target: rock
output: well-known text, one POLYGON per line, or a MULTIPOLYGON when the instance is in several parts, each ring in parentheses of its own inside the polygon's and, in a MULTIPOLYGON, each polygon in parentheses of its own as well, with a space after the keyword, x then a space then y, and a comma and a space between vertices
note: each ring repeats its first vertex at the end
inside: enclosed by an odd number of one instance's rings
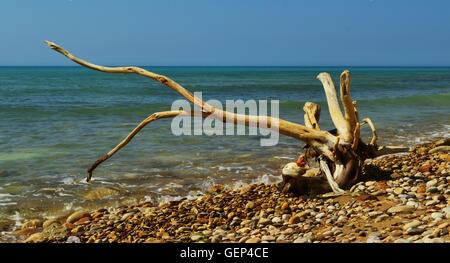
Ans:
POLYGON ((408 201, 406 204, 407 206, 411 206, 416 208, 420 205, 416 202, 412 201, 408 201))
POLYGON ((446 138, 444 139, 437 140, 435 143, 434 142, 435 146, 450 146, 450 138, 446 138))
POLYGON ((27 229, 32 229, 37 228, 42 226, 42 221, 38 219, 31 219, 33 220, 29 220, 25 222, 24 221, 24 225, 23 223, 21 227, 22 230, 27 229))
POLYGON ((286 176, 295 177, 296 177, 304 173, 305 171, 305 169, 298 166, 297 163, 293 162, 292 162, 285 165, 282 170, 282 175, 286 176))
POLYGON ((296 238, 293 242, 294 243, 309 243, 313 242, 309 239, 305 237, 298 237, 300 238, 296 238))
POLYGON ((281 206, 282 211, 283 210, 287 210, 289 207, 289 203, 288 202, 284 202, 281 206))
POLYGON ((407 239, 401 239, 403 238, 399 239, 398 239, 393 242, 395 243, 411 243, 411 241, 407 239))
POLYGON ((337 218, 337 222, 343 222, 347 220, 347 217, 346 217, 342 215, 337 218))
POLYGON ((418 171, 423 173, 425 172, 429 172, 431 168, 431 165, 429 163, 425 163, 427 164, 424 164, 418 168, 418 171))
POLYGON ((243 227, 245 228, 242 228, 236 231, 237 233, 242 234, 246 234, 250 232, 251 230, 251 228, 247 227, 243 227))
POLYGON ((322 212, 320 213, 318 213, 315 217, 316 219, 320 219, 324 217, 326 214, 322 212))
POLYGON ((255 238, 250 238, 245 241, 245 243, 260 243, 261 241, 261 239, 257 237, 253 237, 255 238))
POLYGON ((227 214, 227 216, 228 220, 229 220, 233 219, 236 214, 234 213, 236 212, 231 212, 227 214))
POLYGON ((431 238, 431 239, 426 237, 421 240, 425 243, 445 243, 444 239, 440 238, 431 238))
POLYGON ((389 218, 390 217, 386 214, 383 214, 379 216, 373 221, 376 223, 377 223, 389 218))
POLYGON ((419 193, 425 193, 426 191, 426 186, 424 185, 420 185, 419 187, 418 185, 416 192, 419 193))
POLYGON ((270 242, 275 241, 275 237, 267 235, 264 235, 261 239, 261 241, 265 241, 270 242))
POLYGON ((447 162, 450 162, 450 154, 446 153, 442 153, 444 154, 439 154, 439 159, 443 160, 447 162))
POLYGON ((428 151, 430 152, 427 153, 434 154, 432 153, 443 152, 450 152, 450 146, 440 146, 436 147, 428 151))
POLYGON ((423 228, 412 227, 414 228, 410 228, 406 231, 408 235, 417 235, 421 234, 426 230, 423 228))
POLYGON ((77 211, 73 213, 66 219, 67 224, 68 223, 73 223, 84 217, 90 217, 90 214, 88 212, 84 211, 77 211))
POLYGON ((44 229, 49 227, 50 225, 55 224, 60 224, 60 222, 58 220, 54 219, 46 219, 48 220, 44 221, 43 225, 42 225, 44 229))
POLYGON ((78 220, 73 224, 77 225, 86 224, 90 222, 90 218, 88 217, 82 217, 82 218, 78 220))
POLYGON ((127 219, 135 214, 134 212, 128 212, 130 213, 125 213, 121 218, 120 220, 122 221, 126 221, 127 219))
POLYGON ((426 192, 431 193, 437 193, 439 191, 437 187, 429 187, 426 192))
POLYGON ((414 220, 404 225, 403 228, 404 230, 408 230, 408 229, 416 227, 421 225, 422 224, 421 221, 417 220, 414 220))
POLYGON ((379 233, 373 233, 369 234, 367 238, 366 243, 381 243, 381 241, 379 237, 379 233))
POLYGON ((290 224, 295 224, 299 223, 301 219, 298 215, 295 215, 291 217, 290 218, 288 222, 290 224))
POLYGON ((433 179, 431 180, 426 183, 426 187, 429 188, 434 186, 438 183, 437 179, 433 179))
POLYGON ((401 206, 395 206, 388 209, 387 212, 392 214, 395 213, 409 213, 414 211, 415 209, 415 207, 403 205, 399 205, 401 206))
POLYGON ((389 234, 393 237, 397 237, 402 235, 403 233, 403 231, 398 229, 393 231, 389 234))
POLYGON ((208 189, 209 194, 210 193, 221 193, 224 189, 225 188, 224 185, 218 184, 216 184, 212 186, 208 189))
POLYGON ((290 214, 283 214, 282 217, 282 221, 284 222, 288 222, 291 216, 290 214))
POLYGON ((394 193, 398 195, 403 194, 405 191, 403 188, 399 187, 394 189, 394 193))
POLYGON ((83 197, 87 200, 98 200, 102 199, 119 194, 120 193, 118 190, 110 188, 102 187, 98 187, 100 188, 93 189, 84 194, 83 197))
POLYGON ((260 218, 258 222, 259 225, 263 225, 263 226, 267 225, 272 221, 266 218, 260 218))
POLYGON ((81 243, 81 241, 79 237, 75 236, 69 236, 66 241, 66 243, 81 243))
POLYGON ((273 224, 278 224, 282 222, 281 218, 277 217, 273 217, 275 218, 271 218, 273 219, 271 220, 273 224))
POLYGON ((238 242, 239 243, 245 243, 248 238, 247 236, 243 236, 245 237, 240 238, 238 242))
POLYGON ((286 240, 286 239, 284 235, 281 235, 276 238, 276 243, 287 243, 290 241, 286 240))
POLYGON ((221 237, 217 235, 215 235, 211 237, 211 243, 217 243, 221 242, 221 237))
POLYGON ((443 222, 445 223, 440 223, 442 224, 438 225, 438 229, 443 229, 447 227, 450 223, 448 222, 443 222))
POLYGON ((194 234, 191 236, 191 240, 195 242, 200 241, 203 237, 203 236, 198 234, 194 234))
POLYGON ((439 219, 445 216, 441 213, 437 212, 433 212, 431 215, 431 218, 435 219, 439 219))
POLYGON ((288 228, 282 231, 283 236, 284 235, 288 235, 293 233, 294 231, 294 229, 290 228, 288 228))
POLYGON ((401 178, 402 176, 400 173, 394 172, 389 176, 393 179, 401 178))
POLYGON ((440 201, 438 200, 430 200, 426 202, 425 205, 426 206, 432 206, 440 203, 440 201))
POLYGON ((254 208, 255 207, 255 203, 252 201, 248 201, 245 207, 245 208, 249 210, 254 208))
POLYGON ((35 233, 31 235, 23 242, 28 243, 35 243, 42 242, 44 241, 44 237, 42 233, 35 233))

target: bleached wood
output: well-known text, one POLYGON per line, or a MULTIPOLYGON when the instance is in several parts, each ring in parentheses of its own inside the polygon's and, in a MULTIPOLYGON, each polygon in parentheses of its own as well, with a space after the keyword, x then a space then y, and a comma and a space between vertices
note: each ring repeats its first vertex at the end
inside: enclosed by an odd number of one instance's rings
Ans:
POLYGON ((329 73, 323 72, 317 76, 317 79, 321 81, 324 89, 327 100, 328 108, 332 121, 334 125, 338 131, 338 136, 342 138, 344 142, 351 144, 352 140, 352 135, 350 132, 350 128, 348 123, 345 119, 340 108, 334 83, 329 73))
MULTIPOLYGON (((271 129, 284 135, 304 141, 316 151, 318 155, 320 168, 324 174, 332 190, 337 193, 342 193, 341 185, 346 185, 355 181, 361 170, 362 158, 370 158, 394 152, 400 152, 405 150, 404 148, 382 147, 377 147, 377 133, 372 121, 368 118, 359 123, 357 104, 351 101, 350 92, 350 86, 351 74, 346 70, 341 74, 340 83, 340 93, 345 115, 341 110, 333 81, 328 73, 320 73, 317 77, 323 84, 332 121, 337 130, 337 137, 326 131, 320 130, 319 122, 320 114, 320 108, 318 104, 307 102, 304 107, 305 126, 279 118, 274 118, 270 116, 262 116, 239 114, 218 109, 195 96, 178 83, 167 77, 136 66, 114 67, 108 67, 97 65, 79 58, 53 42, 46 41, 48 46, 78 64, 91 69, 107 73, 126 73, 140 75, 157 81, 170 88, 201 109, 200 113, 182 111, 184 110, 159 112, 151 115, 140 123, 116 146, 106 154, 98 159, 88 170, 88 180, 90 180, 93 172, 97 166, 111 157, 130 142, 136 134, 140 132, 144 127, 155 120, 175 117, 181 115, 200 116, 204 118, 210 116, 219 121, 271 129), (370 125, 373 136, 369 146, 360 140, 360 126, 366 123, 370 125)), ((314 185, 322 186, 320 178, 312 177, 308 180, 314 185)), ((306 172, 310 175, 320 176, 316 169, 306 172)), ((301 185, 301 181, 305 177, 301 177, 297 185, 301 185)))
POLYGON ((362 122, 362 124, 368 124, 372 132, 372 138, 369 144, 372 145, 377 146, 377 142, 378 138, 377 131, 374 124, 370 118, 364 118, 362 122))
POLYGON ((333 158, 328 146, 335 143, 336 137, 325 131, 315 130, 302 125, 285 120, 268 116, 255 116, 251 115, 237 114, 217 109, 195 96, 179 84, 171 79, 163 75, 157 74, 142 68, 133 66, 107 67, 95 64, 79 58, 69 52, 60 46, 50 41, 45 41, 48 46, 52 49, 78 64, 91 69, 107 73, 114 73, 137 74, 157 81, 161 83, 175 91, 192 103, 201 108, 203 112, 216 119, 226 122, 234 122, 235 124, 254 125, 259 127, 262 119, 271 128, 284 135, 298 139, 310 144, 327 157, 333 158))
POLYGON ((343 106, 345 119, 346 120, 348 124, 347 124, 350 132, 354 133, 354 130, 357 122, 357 118, 355 112, 355 107, 352 102, 350 94, 350 89, 351 75, 349 71, 345 70, 341 73, 340 78, 340 93, 341 101, 343 106))
POLYGON ((305 126, 316 130, 320 130, 319 122, 321 109, 320 105, 312 102, 306 102, 303 108, 304 112, 305 112, 304 116, 305 126))

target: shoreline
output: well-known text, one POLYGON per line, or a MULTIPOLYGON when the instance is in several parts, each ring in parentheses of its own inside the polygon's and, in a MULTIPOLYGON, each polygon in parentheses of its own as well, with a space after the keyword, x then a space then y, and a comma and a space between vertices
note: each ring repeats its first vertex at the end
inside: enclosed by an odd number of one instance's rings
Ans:
POLYGON ((32 242, 146 242, 153 243, 176 242, 236 242, 247 243, 274 242, 278 243, 335 242, 450 242, 450 156, 448 152, 449 139, 414 146, 408 154, 391 155, 368 161, 366 167, 374 165, 381 169, 383 173, 358 183, 345 195, 326 198, 318 196, 303 196, 295 197, 279 193, 275 185, 252 184, 239 189, 226 189, 221 185, 214 185, 208 192, 196 199, 173 201, 155 206, 151 203, 147 203, 111 208, 104 208, 93 211, 76 211, 67 217, 42 221, 37 219, 25 221, 20 230, 14 232, 19 241, 32 242), (447 150, 434 152, 430 150, 443 145, 447 150))

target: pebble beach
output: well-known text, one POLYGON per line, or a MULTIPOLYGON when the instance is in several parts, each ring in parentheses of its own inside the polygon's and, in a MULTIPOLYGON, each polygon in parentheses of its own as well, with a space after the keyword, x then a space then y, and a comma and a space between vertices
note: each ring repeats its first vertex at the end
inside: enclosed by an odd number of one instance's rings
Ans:
POLYGON ((279 192, 276 185, 255 184, 247 185, 239 189, 229 189, 221 185, 215 185, 205 194, 195 199, 185 199, 157 204, 145 203, 126 206, 104 208, 91 211, 80 210, 59 218, 26 220, 14 234, 24 242, 71 242, 75 243, 128 242, 164 243, 169 242, 197 242, 216 243, 221 242, 244 243, 310 243, 327 242, 352 243, 357 242, 382 243, 437 243, 450 242, 450 170, 449 139, 442 139, 434 142, 414 146, 409 153, 385 156, 380 158, 366 161, 366 180, 359 182, 350 189, 347 194, 336 196, 293 196, 279 192))

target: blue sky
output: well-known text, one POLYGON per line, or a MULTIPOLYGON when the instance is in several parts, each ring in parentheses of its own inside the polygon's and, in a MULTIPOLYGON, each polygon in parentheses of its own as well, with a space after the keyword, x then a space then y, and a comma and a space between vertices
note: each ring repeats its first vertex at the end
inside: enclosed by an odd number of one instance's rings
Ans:
POLYGON ((420 1, 408 0, 355 0, 275 1, 229 0, 225 1, 181 0, 142 1, 86 0, 0 0, 0 65, 73 65, 44 46, 43 41, 48 39, 60 44, 79 56, 97 63, 112 65, 126 64, 143 65, 196 65, 227 66, 234 65, 317 66, 328 65, 351 66, 363 65, 370 66, 450 66, 450 1, 426 0, 420 1))

